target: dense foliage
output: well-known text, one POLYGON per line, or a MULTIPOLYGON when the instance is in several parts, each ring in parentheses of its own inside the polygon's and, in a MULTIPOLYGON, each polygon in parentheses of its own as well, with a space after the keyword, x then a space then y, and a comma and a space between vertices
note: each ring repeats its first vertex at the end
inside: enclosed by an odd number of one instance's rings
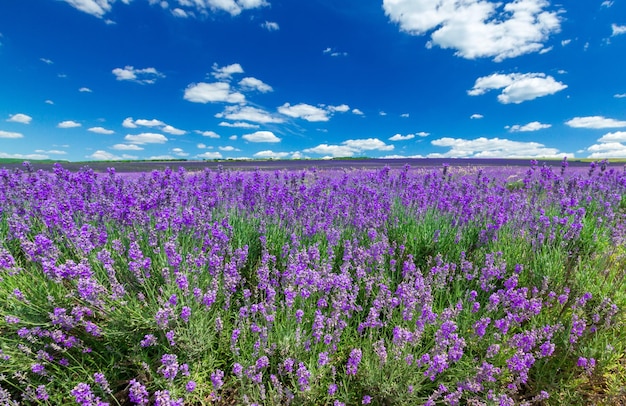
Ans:
POLYGON ((480 169, 463 168, 354 170, 230 171, 174 172, 170 170, 131 175, 94 172, 87 168, 73 174, 57 165, 52 172, 0 169, 0 404, 163 405, 238 404, 382 405, 399 404, 555 404, 615 401, 624 382, 624 354, 626 343, 622 312, 624 304, 626 174, 593 162, 588 170, 569 173, 566 160, 558 170, 547 167, 480 169))

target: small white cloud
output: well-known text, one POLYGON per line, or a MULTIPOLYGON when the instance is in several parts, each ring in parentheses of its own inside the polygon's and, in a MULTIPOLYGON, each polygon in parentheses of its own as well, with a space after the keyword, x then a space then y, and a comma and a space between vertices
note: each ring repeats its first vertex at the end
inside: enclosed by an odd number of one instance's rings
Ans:
POLYGON ((131 118, 133 117, 129 117, 123 120, 122 126, 126 128, 137 128, 139 127, 135 124, 133 119, 131 118))
POLYGON ((290 117, 303 119, 310 122, 324 122, 329 120, 328 111, 324 109, 307 104, 303 103, 291 106, 288 102, 277 108, 280 113, 290 117))
POLYGON ((35 153, 45 154, 54 155, 66 155, 67 153, 66 151, 60 150, 35 150, 35 153))
POLYGON ((225 146, 221 147, 218 147, 218 149, 225 152, 240 151, 242 151, 241 150, 232 146, 225 146))
POLYGON ((551 124, 546 124, 536 121, 523 125, 515 125, 508 127, 509 126, 505 127, 508 128, 510 132, 530 132, 537 131, 542 129, 546 129, 551 127, 551 124))
POLYGON ((57 126, 59 128, 72 128, 81 127, 81 124, 77 122, 71 120, 67 120, 67 121, 60 122, 57 126))
POLYGON ((244 71, 241 65, 237 63, 221 67, 215 62, 212 67, 213 72, 212 73, 213 77, 219 80, 230 80, 233 74, 237 74, 244 73, 244 71))
POLYGON ((49 65, 55 63, 51 60, 46 58, 40 58, 40 62, 41 61, 49 65))
POLYGON ((86 156, 88 158, 94 160, 103 161, 118 160, 125 159, 121 156, 119 156, 103 150, 98 150, 96 151, 90 155, 86 156))
POLYGON ((604 143, 613 142, 626 142, 626 132, 622 131, 617 131, 619 132, 611 132, 604 135, 599 139, 598 138, 598 142, 604 143))
POLYGON ((281 141, 281 139, 274 135, 274 133, 270 131, 257 131, 250 134, 246 134, 241 137, 250 142, 256 142, 277 143, 281 141))
POLYGON ((233 123, 225 122, 220 122, 217 126, 236 128, 240 128, 255 129, 260 128, 260 126, 255 124, 252 124, 244 122, 237 122, 233 123))
POLYGON ((344 113, 349 111, 350 109, 350 107, 349 106, 345 104, 340 104, 342 105, 334 106, 328 106, 328 110, 331 112, 337 112, 344 113))
POLYGON ((257 158, 276 159, 281 159, 286 157, 290 155, 290 153, 284 152, 275 152, 271 150, 263 150, 265 151, 260 151, 254 154, 253 156, 257 158))
POLYGON ((184 95, 184 99, 191 102, 207 104, 208 103, 220 102, 233 103, 245 103, 245 97, 241 92, 232 91, 229 83, 224 82, 206 83, 202 82, 200 83, 190 84, 185 90, 184 95))
POLYGON ((253 77, 245 77, 239 82, 239 86, 241 86, 242 90, 246 91, 250 91, 255 90, 264 93, 272 92, 273 88, 260 80, 253 77))
POLYGON ((145 84, 154 84, 157 80, 166 76, 152 67, 141 69, 136 69, 132 66, 127 66, 123 68, 116 68, 111 71, 116 77, 117 81, 131 81, 136 83, 145 84))
POLYGON ((220 159, 223 157, 221 153, 216 151, 214 152, 205 152, 201 154, 196 155, 196 158, 203 159, 220 159))
POLYGON ((217 113, 214 117, 237 121, 248 121, 265 124, 270 123, 283 123, 284 119, 272 115, 264 110, 250 106, 227 106, 223 113, 217 113))
POLYGON ((333 57, 348 56, 348 53, 346 52, 341 52, 337 51, 332 48, 328 47, 322 51, 323 53, 329 55, 333 57))
POLYGON ((477 114, 472 114, 470 117, 470 119, 481 119, 485 117, 481 114, 479 114, 475 113, 477 114))
POLYGON ((195 146, 199 149, 206 149, 207 147, 207 145, 203 143, 199 143, 195 146))
POLYGON ((238 136, 236 135, 231 135, 229 138, 229 140, 236 141, 238 138, 238 136))
POLYGON ((622 93, 620 94, 616 94, 615 93, 614 98, 626 98, 626 93, 622 93))
POLYGON ((626 25, 618 26, 620 25, 612 24, 611 29, 612 27, 612 35, 613 37, 619 35, 625 34, 626 32, 626 25))
POLYGON ((352 108, 352 113, 356 115, 363 116, 364 114, 360 109, 356 108, 354 108, 353 110, 352 108))
POLYGON ((92 127, 87 130, 95 133, 107 135, 114 134, 114 131, 112 130, 101 127, 92 127))
POLYGON ((0 152, 0 158, 22 159, 30 160, 47 159, 49 158, 49 156, 44 154, 11 154, 0 152))
POLYGON ((0 130, 0 138, 4 138, 13 139, 22 138, 24 137, 23 134, 16 132, 11 132, 0 130))
POLYGON ((54 105, 54 102, 51 100, 46 100, 44 101, 46 104, 53 105, 54 105))
POLYGON ((354 149, 344 145, 337 145, 321 144, 312 148, 304 149, 303 152, 327 156, 329 155, 332 157, 350 157, 354 156, 356 152, 354 149))
POLYGON ((586 149, 587 151, 592 153, 587 157, 592 158, 621 158, 626 157, 626 145, 619 142, 608 142, 606 143, 595 144, 586 149))
POLYGON ((381 116, 385 116, 388 114, 386 112, 382 111, 380 111, 379 114, 381 116))
POLYGON ((166 154, 167 155, 155 155, 148 157, 148 160, 159 161, 164 161, 169 160, 176 159, 174 156, 166 154))
POLYGON ((111 147, 111 149, 125 151, 140 151, 145 149, 135 144, 116 144, 111 147))
POLYGON ((410 114, 408 113, 404 113, 400 115, 400 117, 405 118, 409 118, 410 116, 410 114))
POLYGON ((220 135, 213 131, 202 131, 196 130, 195 133, 202 135, 202 136, 211 138, 218 139, 220 138, 220 135))
POLYGON ((89 88, 85 87, 81 87, 80 89, 79 87, 79 92, 88 93, 92 93, 93 91, 89 88))
POLYGON ((180 8, 175 8, 171 10, 173 16, 180 18, 187 18, 191 15, 189 13, 184 10, 180 8))
POLYGON ((602 116, 588 116, 584 117, 576 117, 565 122, 565 124, 573 128, 605 129, 606 128, 619 128, 626 127, 626 121, 623 121, 610 118, 606 118, 602 116))
POLYGON ((185 157, 189 156, 189 153, 185 152, 182 148, 173 148, 171 151, 175 156, 180 157, 185 157))
POLYGON ((139 126, 151 128, 158 128, 162 131, 174 135, 183 135, 187 133, 187 131, 179 129, 167 124, 160 120, 156 119, 138 119, 134 121, 132 117, 128 117, 123 121, 122 126, 126 128, 138 128, 139 126))
POLYGON ((415 134, 408 134, 406 135, 396 134, 388 139, 391 141, 404 141, 409 140, 415 138, 415 134))
POLYGON ((187 131, 179 129, 176 128, 170 125, 164 125, 161 129, 161 131, 165 132, 172 135, 183 135, 187 133, 187 131))
POLYGON ((138 119, 134 121, 134 124, 138 126, 151 127, 159 127, 164 125, 165 124, 161 121, 156 119, 149 119, 151 120, 145 119, 138 119))
POLYGON ((105 14, 111 10, 111 6, 114 0, 64 0, 70 5, 75 8, 81 11, 99 18, 102 18, 105 14))
POLYGON ((565 39, 567 40, 562 40, 561 42, 561 46, 565 46, 571 43, 571 39, 565 39))
POLYGON ((482 95, 492 90, 502 89, 501 93, 498 97, 498 101, 503 104, 507 104, 512 103, 517 104, 537 98, 554 94, 568 87, 566 85, 557 81, 552 77, 542 73, 530 73, 522 74, 514 73, 509 75, 499 74, 494 74, 477 79, 473 88, 466 93, 471 96, 475 96, 482 95))
POLYGON ((279 24, 275 22, 266 21, 260 26, 271 32, 273 31, 277 31, 280 29, 279 24))
POLYGON ((421 137, 426 137, 430 135, 430 133, 426 132, 422 132, 424 131, 420 132, 419 132, 415 134, 421 137))
POLYGON ((441 154, 430 154, 429 157, 454 157, 493 158, 522 158, 545 157, 561 158, 565 155, 572 158, 574 154, 560 152, 558 149, 547 147, 543 144, 535 142, 523 142, 497 138, 488 138, 482 137, 475 139, 470 139, 450 138, 447 137, 431 141, 431 145, 449 148, 448 152, 441 154))
POLYGON ((166 137, 161 134, 151 133, 139 133, 141 134, 133 135, 129 134, 125 136, 125 140, 133 144, 162 144, 168 141, 166 137))
POLYGON ((607 8, 611 7, 614 3, 614 1, 606 0, 602 2, 601 6, 603 7, 607 7, 607 8))
POLYGON ((30 124, 32 120, 32 117, 25 114, 19 113, 15 114, 13 114, 9 116, 9 118, 5 121, 10 122, 14 122, 24 124, 30 124))
POLYGON ((334 157, 350 157, 356 154, 365 152, 366 151, 390 151, 394 149, 394 145, 388 145, 376 138, 370 138, 366 139, 353 139, 344 141, 341 145, 337 145, 321 144, 315 147, 303 150, 304 153, 310 153, 334 157))

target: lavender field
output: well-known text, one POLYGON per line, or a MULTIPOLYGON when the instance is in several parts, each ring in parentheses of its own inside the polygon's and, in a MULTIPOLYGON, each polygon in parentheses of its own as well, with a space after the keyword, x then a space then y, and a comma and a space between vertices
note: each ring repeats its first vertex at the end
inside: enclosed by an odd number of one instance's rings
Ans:
POLYGON ((85 405, 502 405, 619 404, 626 401, 626 333, 623 310, 626 305, 626 174, 621 166, 600 162, 573 169, 566 161, 548 166, 533 162, 519 167, 463 167, 445 164, 434 167, 312 168, 243 171, 220 168, 193 171, 164 169, 141 173, 96 172, 88 168, 72 172, 58 165, 48 171, 25 167, 0 170, 0 404, 85 405))

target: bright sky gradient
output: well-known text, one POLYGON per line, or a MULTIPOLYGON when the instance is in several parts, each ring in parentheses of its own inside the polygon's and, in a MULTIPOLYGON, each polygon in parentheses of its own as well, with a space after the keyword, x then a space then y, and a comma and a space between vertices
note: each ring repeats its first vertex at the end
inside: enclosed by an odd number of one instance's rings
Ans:
POLYGON ((192 159, 237 158, 313 158, 355 156, 382 157, 626 157, 626 1, 471 0, 164 0, 1 0, 0 5, 0 157, 27 159, 98 160, 180 158, 192 159))

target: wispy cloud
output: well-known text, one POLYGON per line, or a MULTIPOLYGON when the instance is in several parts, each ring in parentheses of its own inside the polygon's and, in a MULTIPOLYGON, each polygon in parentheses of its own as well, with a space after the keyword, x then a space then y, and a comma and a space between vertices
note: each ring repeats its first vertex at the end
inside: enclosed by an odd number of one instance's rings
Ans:
POLYGON ((87 130, 94 133, 106 135, 110 135, 115 133, 115 131, 101 127, 90 127, 92 128, 88 128, 87 130))
POLYGON ((40 61, 45 63, 49 65, 55 63, 51 60, 46 58, 40 58, 40 61))
POLYGON ((86 87, 81 87, 80 89, 79 87, 79 92, 87 93, 91 93, 93 92, 90 88, 86 87))
POLYGON ((179 129, 167 124, 160 120, 154 119, 139 119, 135 120, 131 117, 128 117, 123 121, 122 126, 126 128, 137 128, 141 126, 151 128, 157 128, 166 133, 173 135, 183 135, 187 133, 187 131, 179 129))
POLYGON ((262 109, 250 106, 227 106, 222 113, 217 113, 214 117, 235 121, 247 121, 264 124, 271 123, 283 123, 285 120, 279 117, 277 117, 262 109))
POLYGON ((118 81, 131 81, 136 83, 145 84, 154 84, 157 79, 165 78, 165 75, 155 69, 156 68, 151 67, 140 69, 136 69, 132 66, 126 66, 123 68, 116 68, 111 71, 115 76, 118 81))
POLYGON ((613 38, 615 36, 621 35, 626 33, 626 25, 622 25, 612 24, 611 29, 612 27, 612 34, 613 38))
POLYGON ((534 121, 524 125, 514 125, 505 127, 511 132, 532 132, 537 131, 543 129, 551 128, 551 124, 547 124, 541 123, 537 121, 534 121))
POLYGON ((484 158, 507 157, 513 158, 552 157, 574 156, 574 154, 560 152, 558 149, 547 147, 543 144, 535 142, 523 142, 497 138, 490 138, 482 137, 474 139, 451 138, 446 137, 434 140, 430 143, 435 146, 449 148, 448 152, 430 154, 429 157, 467 157, 484 158))
POLYGON ((9 131, 0 130, 0 138, 15 139, 22 138, 24 137, 23 134, 16 132, 7 132, 9 131))
POLYGON ((221 67, 215 62, 212 67, 213 73, 212 71, 212 76, 219 80, 230 80, 234 74, 238 74, 245 73, 241 65, 237 63, 221 67))
POLYGON ((280 29, 279 24, 275 22, 265 21, 265 22, 261 24, 261 27, 271 32, 273 31, 277 31, 280 29))
POLYGON ((626 121, 603 117, 604 116, 588 116, 584 117, 576 117, 569 120, 564 123, 573 128, 603 129, 610 128, 619 128, 626 127, 626 121))

